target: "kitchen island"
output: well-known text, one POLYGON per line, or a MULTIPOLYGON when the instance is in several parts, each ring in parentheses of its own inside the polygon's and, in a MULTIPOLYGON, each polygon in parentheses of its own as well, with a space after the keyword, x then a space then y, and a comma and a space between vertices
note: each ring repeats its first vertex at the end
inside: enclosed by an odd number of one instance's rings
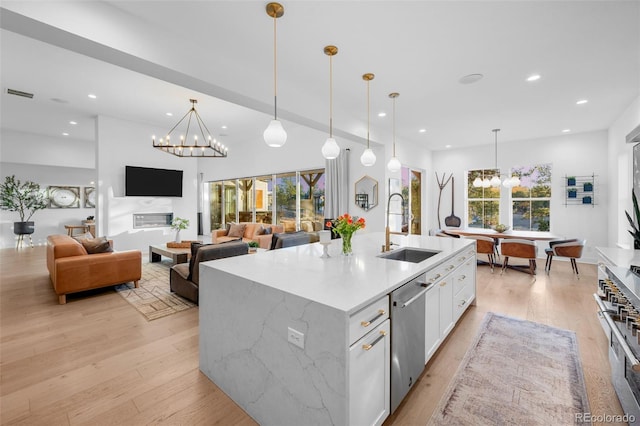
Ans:
POLYGON ((397 245, 439 252, 429 258, 417 263, 379 258, 384 233, 360 233, 353 237, 353 256, 341 256, 341 239, 333 240, 329 250, 330 258, 321 258, 322 246, 318 243, 201 263, 200 282, 200 370, 258 422, 264 425, 310 424, 329 425, 381 424, 390 412, 390 352, 391 338, 389 294, 409 281, 421 280, 427 288, 425 362, 451 330, 462 313, 475 299, 475 244, 474 240, 416 236, 392 236, 397 245))

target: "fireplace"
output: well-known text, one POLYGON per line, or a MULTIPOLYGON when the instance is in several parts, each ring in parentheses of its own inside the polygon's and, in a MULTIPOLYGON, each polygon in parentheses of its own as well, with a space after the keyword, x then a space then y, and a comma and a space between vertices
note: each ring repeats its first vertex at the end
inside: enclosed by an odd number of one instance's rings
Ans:
POLYGON ((147 228, 170 227, 171 223, 173 219, 173 213, 134 213, 133 216, 133 229, 147 228))

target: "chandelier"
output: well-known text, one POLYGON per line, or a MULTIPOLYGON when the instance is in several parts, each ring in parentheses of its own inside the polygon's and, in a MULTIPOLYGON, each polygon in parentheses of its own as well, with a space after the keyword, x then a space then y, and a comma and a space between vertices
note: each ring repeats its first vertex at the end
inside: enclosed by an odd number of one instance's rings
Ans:
POLYGON ((506 188, 511 188, 520 185, 520 180, 517 176, 513 176, 509 177, 505 176, 504 181, 502 181, 500 176, 500 172, 498 168, 498 161, 497 134, 501 129, 491 129, 495 137, 495 172, 498 173, 489 179, 489 177, 485 177, 482 179, 477 176, 473 182, 473 187, 481 187, 486 188, 491 187, 498 188, 501 184, 506 188))
POLYGON ((192 105, 191 108, 167 134, 166 137, 156 141, 155 136, 152 136, 153 147, 161 150, 167 153, 180 157, 227 157, 228 148, 215 139, 212 139, 211 134, 198 113, 194 107, 198 100, 190 99, 192 105), (178 143, 171 141, 171 134, 186 118, 186 129, 184 133, 180 135, 180 139, 178 143), (194 134, 191 143, 189 137, 189 132, 193 120, 195 122, 194 129, 194 134), (199 140, 198 130, 201 137, 199 140))

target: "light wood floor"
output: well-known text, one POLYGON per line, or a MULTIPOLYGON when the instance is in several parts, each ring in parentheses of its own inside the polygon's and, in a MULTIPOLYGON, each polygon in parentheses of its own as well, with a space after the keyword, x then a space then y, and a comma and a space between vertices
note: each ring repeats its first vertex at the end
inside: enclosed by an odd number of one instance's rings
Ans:
MULTIPOLYGON (((149 322, 111 289, 69 298, 67 305, 59 306, 46 271, 44 247, 30 249, 0 249, 0 423, 29 425, 112 424, 248 425, 255 423, 198 370, 198 309, 192 309, 161 319, 149 322)), ((550 277, 540 271, 534 283, 527 274, 516 271, 490 274, 487 266, 479 266, 477 306, 470 308, 452 334, 430 362, 425 372, 396 413, 384 425, 425 425, 458 367, 486 312, 491 311, 573 330, 577 333, 592 414, 623 414, 610 382, 605 336, 597 320, 591 294, 595 291, 596 269, 594 265, 580 265, 582 279, 573 277, 568 263, 555 261, 550 277)))

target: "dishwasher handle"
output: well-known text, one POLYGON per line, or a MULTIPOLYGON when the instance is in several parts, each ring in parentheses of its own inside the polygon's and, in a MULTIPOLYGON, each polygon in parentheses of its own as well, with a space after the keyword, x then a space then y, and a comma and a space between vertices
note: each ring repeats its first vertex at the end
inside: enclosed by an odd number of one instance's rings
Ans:
POLYGON ((408 306, 424 295, 426 292, 430 290, 433 285, 432 283, 430 284, 424 283, 420 282, 422 283, 417 283, 421 286, 425 288, 405 302, 404 301, 400 307, 400 308, 404 308, 408 306))

